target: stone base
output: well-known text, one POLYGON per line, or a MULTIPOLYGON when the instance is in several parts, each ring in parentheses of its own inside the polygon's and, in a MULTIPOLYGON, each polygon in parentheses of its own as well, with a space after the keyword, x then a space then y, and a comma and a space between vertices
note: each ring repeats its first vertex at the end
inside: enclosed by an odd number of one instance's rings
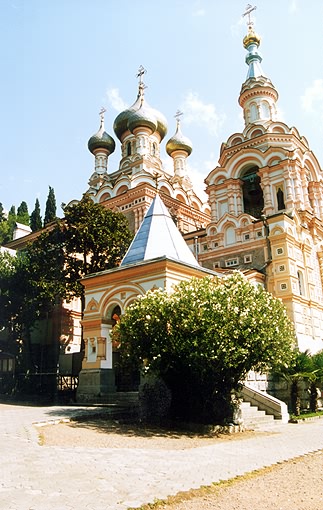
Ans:
POLYGON ((115 379, 115 374, 113 369, 87 369, 81 371, 79 375, 79 382, 76 394, 76 402, 96 402, 99 400, 103 400, 108 399, 108 396, 116 392, 115 379))

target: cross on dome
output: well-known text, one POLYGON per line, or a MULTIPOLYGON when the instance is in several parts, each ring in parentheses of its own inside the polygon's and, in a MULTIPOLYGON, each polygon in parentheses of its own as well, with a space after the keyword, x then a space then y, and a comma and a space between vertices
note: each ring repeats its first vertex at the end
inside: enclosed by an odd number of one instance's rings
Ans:
POLYGON ((244 16, 242 17, 248 16, 247 24, 249 29, 251 29, 254 23, 253 22, 251 19, 251 13, 258 8, 255 6, 252 7, 251 4, 247 4, 246 9, 242 16, 244 16))

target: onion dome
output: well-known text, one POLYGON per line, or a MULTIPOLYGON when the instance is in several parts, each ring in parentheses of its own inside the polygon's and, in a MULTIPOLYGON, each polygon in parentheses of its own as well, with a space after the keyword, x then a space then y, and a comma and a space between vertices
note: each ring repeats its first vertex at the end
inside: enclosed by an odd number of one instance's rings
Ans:
POLYGON ((142 103, 139 109, 133 112, 131 112, 128 118, 127 127, 132 133, 136 128, 141 127, 145 127, 150 129, 154 133, 157 128, 157 119, 152 108, 147 108, 145 104, 142 99, 142 103))
POLYGON ((141 82, 139 85, 139 90, 137 98, 135 102, 132 106, 125 110, 120 113, 116 118, 114 122, 113 128, 116 135, 121 142, 122 135, 129 129, 128 123, 131 117, 132 121, 136 123, 132 116, 135 111, 139 113, 138 122, 139 122, 139 117, 145 117, 150 119, 154 119, 153 123, 157 126, 152 130, 158 132, 162 141, 167 132, 167 122, 164 116, 160 112, 153 108, 149 106, 147 102, 145 101, 143 106, 143 90, 144 86, 141 82), (140 109, 141 111, 140 113, 137 111, 140 109))
POLYGON ((180 122, 178 118, 177 119, 177 127, 176 132, 173 137, 169 139, 166 145, 166 149, 167 153, 171 156, 172 153, 177 150, 181 150, 186 152, 188 156, 191 154, 192 150, 192 142, 187 137, 182 134, 180 126, 180 122))
POLYGON ((88 142, 88 147, 89 151, 93 154, 96 149, 104 149, 109 152, 109 154, 113 153, 115 149, 115 142, 113 138, 105 131, 104 126, 104 114, 105 110, 103 108, 100 113, 101 119, 100 127, 97 133, 90 138, 88 142))
POLYGON ((249 30, 248 34, 244 37, 243 41, 243 45, 245 49, 249 49, 248 48, 250 44, 254 44, 258 47, 260 45, 261 39, 259 35, 255 33, 253 29, 251 28, 249 28, 249 30))

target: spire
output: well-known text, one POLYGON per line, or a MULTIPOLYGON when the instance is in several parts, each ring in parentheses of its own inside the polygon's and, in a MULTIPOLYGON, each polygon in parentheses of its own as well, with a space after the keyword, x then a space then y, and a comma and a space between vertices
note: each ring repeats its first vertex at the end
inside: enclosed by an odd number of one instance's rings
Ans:
POLYGON ((124 258, 121 263, 122 266, 164 257, 193 266, 199 267, 198 263, 172 219, 166 207, 157 193, 145 216, 142 223, 133 240, 124 258))
POLYGON ((261 76, 265 76, 262 70, 261 64, 262 60, 261 56, 257 50, 260 44, 261 39, 255 32, 253 27, 254 23, 251 19, 251 13, 257 8, 256 6, 252 7, 249 3, 246 8, 246 12, 242 16, 248 16, 247 24, 248 28, 248 34, 244 37, 243 42, 244 48, 248 51, 248 55, 246 57, 246 62, 248 66, 248 71, 246 79, 253 78, 257 78, 261 76))
POLYGON ((277 109, 276 104, 278 97, 278 93, 270 80, 264 74, 261 66, 262 58, 258 52, 258 48, 260 44, 260 37, 255 32, 253 27, 254 23, 251 19, 251 14, 256 8, 248 4, 246 10, 243 16, 247 16, 248 33, 243 40, 243 44, 248 53, 246 57, 246 62, 248 66, 248 70, 247 77, 241 88, 239 99, 239 105, 243 108, 244 114, 245 126, 252 124, 263 124, 277 120, 277 109))

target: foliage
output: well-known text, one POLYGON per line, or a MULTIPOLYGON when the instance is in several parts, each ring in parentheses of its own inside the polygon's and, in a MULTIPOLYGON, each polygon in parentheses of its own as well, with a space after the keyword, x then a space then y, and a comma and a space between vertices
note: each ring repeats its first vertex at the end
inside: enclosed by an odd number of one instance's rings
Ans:
POLYGON ((180 412, 181 418, 203 421, 223 421, 232 414, 231 398, 232 392, 237 390, 250 369, 261 371, 288 364, 292 353, 292 346, 295 340, 293 328, 282 302, 260 287, 256 287, 248 282, 238 271, 231 275, 221 278, 213 278, 193 279, 188 282, 181 282, 170 295, 161 289, 148 293, 129 306, 115 330, 115 334, 121 342, 121 351, 123 358, 129 360, 162 378, 172 391, 172 406, 173 416, 180 412))
POLYGON ((27 203, 24 201, 23 200, 17 210, 17 216, 16 218, 17 222, 29 226, 29 222, 30 220, 29 216, 27 203))
POLYGON ((302 352, 298 349, 294 349, 292 360, 289 365, 276 373, 275 376, 284 378, 290 385, 291 411, 294 416, 299 416, 301 412, 301 383, 308 383, 310 396, 310 408, 312 412, 316 412, 318 405, 317 383, 323 380, 323 350, 313 355, 312 356, 309 350, 302 352))
POLYGON ((53 221, 57 220, 56 211, 56 201, 54 189, 50 186, 49 187, 49 191, 46 203, 45 210, 44 223, 44 227, 53 221))
POLYGON ((70 299, 74 296, 79 297, 83 295, 83 287, 79 281, 86 275, 114 267, 119 264, 130 243, 131 237, 127 221, 121 213, 115 213, 92 201, 88 196, 84 196, 81 201, 64 209, 65 216, 64 220, 58 222, 40 236, 28 247, 26 251, 29 262, 29 270, 32 281, 37 282, 41 293, 46 294, 52 302, 57 297, 63 299, 70 299))
POLYGON ((28 353, 30 332, 36 321, 52 311, 61 300, 70 299, 75 296, 82 296, 83 290, 80 279, 91 272, 99 271, 113 267, 118 264, 129 245, 131 237, 125 216, 113 212, 85 197, 77 204, 67 208, 65 220, 58 221, 46 229, 16 257, 11 257, 7 254, 2 255, 0 261, 0 301, 1 309, 0 326, 9 327, 12 345, 23 342, 28 353))
POLYGON ((15 226, 17 219, 16 211, 14 206, 12 206, 9 211, 8 216, 7 218, 2 217, 2 221, 0 223, 0 245, 4 245, 10 241, 12 240, 15 226))
POLYGON ((40 211, 40 206, 38 198, 37 198, 35 202, 35 207, 30 216, 30 225, 32 232, 39 231, 42 227, 42 221, 40 211))
MULTIPOLYGON (((29 342, 29 337, 28 333, 33 323, 39 315, 39 304, 34 299, 36 292, 32 284, 29 280, 26 264, 26 260, 23 254, 17 256, 13 256, 6 252, 0 254, 0 327, 5 329, 7 337, 7 345, 5 346, 12 354, 16 355, 28 352, 28 348, 24 349, 29 342)), ((30 360, 25 360, 28 366, 30 360)))

